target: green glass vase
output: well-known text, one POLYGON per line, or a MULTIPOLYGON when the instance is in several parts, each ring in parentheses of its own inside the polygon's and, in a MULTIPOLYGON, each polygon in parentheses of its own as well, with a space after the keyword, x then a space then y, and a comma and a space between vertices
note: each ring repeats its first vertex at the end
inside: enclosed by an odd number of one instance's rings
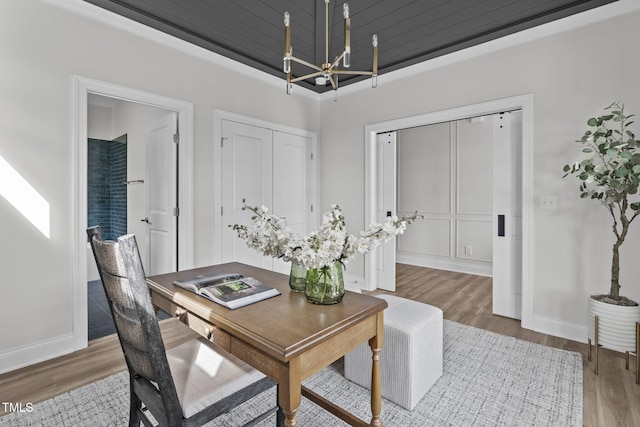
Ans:
POLYGON ((314 304, 325 305, 337 304, 341 302, 345 293, 342 269, 342 264, 336 260, 334 263, 328 266, 317 269, 309 269, 307 273, 306 280, 305 294, 307 301, 314 304))
POLYGON ((307 269, 301 264, 292 261, 289 281, 289 285, 291 290, 295 292, 304 292, 306 287, 307 279, 307 269))

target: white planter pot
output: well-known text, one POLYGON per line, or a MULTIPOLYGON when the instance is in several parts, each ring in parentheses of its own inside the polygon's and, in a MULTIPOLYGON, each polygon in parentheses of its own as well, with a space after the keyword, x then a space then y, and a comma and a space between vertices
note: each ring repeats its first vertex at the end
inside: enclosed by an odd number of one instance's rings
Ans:
POLYGON ((605 303, 589 298, 588 313, 588 338, 592 339, 592 344, 595 344, 595 316, 598 316, 599 324, 599 332, 598 341, 601 346, 608 349, 621 352, 631 351, 636 352, 636 322, 640 322, 640 306, 621 306, 605 303))

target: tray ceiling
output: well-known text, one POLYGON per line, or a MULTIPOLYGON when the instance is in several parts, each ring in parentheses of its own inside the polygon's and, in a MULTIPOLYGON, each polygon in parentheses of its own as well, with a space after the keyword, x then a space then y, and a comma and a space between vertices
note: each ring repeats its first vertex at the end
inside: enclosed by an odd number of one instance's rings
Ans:
MULTIPOLYGON (((616 0, 350 0, 349 4, 351 21, 351 70, 371 71, 372 61, 371 35, 377 34, 379 41, 379 75, 587 10, 610 3, 616 0)), ((325 2, 321 0, 102 0, 84 0, 98 6, 275 76, 285 78, 282 69, 283 47, 283 12, 288 11, 291 16, 292 46, 297 57, 318 65, 325 61, 325 2)), ((333 60, 341 51, 343 43, 343 29, 342 2, 332 1, 329 6, 329 59, 333 60)), ((317 86, 310 80, 296 83, 319 93, 330 90, 330 86, 317 86)), ((361 76, 340 76, 340 87, 367 78, 361 76)), ((308 74, 309 68, 293 64, 293 77, 308 74)))

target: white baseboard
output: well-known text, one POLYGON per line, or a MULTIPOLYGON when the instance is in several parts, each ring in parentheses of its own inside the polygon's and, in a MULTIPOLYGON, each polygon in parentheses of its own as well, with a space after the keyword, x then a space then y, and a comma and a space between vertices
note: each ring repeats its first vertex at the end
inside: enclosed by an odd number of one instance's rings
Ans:
POLYGON ((580 325, 551 318, 543 316, 535 315, 533 317, 533 330, 538 332, 583 343, 587 343, 587 326, 583 325, 580 325))
POLYGON ((443 260, 428 259, 420 256, 414 256, 402 254, 398 254, 396 261, 400 263, 423 267, 438 269, 476 275, 491 277, 493 276, 492 265, 477 265, 469 263, 443 260))
POLYGON ((54 338, 14 349, 0 353, 0 374, 8 372, 73 352, 74 339, 72 334, 54 338))

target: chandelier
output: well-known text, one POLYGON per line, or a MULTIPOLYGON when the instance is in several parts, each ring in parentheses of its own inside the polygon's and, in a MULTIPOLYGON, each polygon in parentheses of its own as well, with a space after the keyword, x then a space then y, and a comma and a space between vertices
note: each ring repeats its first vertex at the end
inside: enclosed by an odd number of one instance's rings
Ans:
POLYGON ((377 85, 378 44, 377 35, 372 35, 373 57, 373 64, 372 71, 355 71, 347 70, 350 66, 350 58, 351 54, 350 41, 350 28, 349 7, 347 3, 343 4, 344 27, 344 50, 331 64, 328 59, 329 51, 329 0, 325 0, 325 61, 320 67, 294 56, 291 44, 291 39, 290 16, 288 12, 284 12, 284 47, 283 70, 287 77, 287 94, 292 94, 293 88, 293 83, 299 81, 311 78, 315 78, 316 85, 321 86, 331 83, 333 90, 337 90, 338 86, 338 75, 363 75, 372 76, 372 86, 374 89, 377 85), (298 77, 292 78, 292 72, 291 61, 293 61, 315 70, 314 72, 298 77), (341 60, 344 69, 337 69, 341 60))

